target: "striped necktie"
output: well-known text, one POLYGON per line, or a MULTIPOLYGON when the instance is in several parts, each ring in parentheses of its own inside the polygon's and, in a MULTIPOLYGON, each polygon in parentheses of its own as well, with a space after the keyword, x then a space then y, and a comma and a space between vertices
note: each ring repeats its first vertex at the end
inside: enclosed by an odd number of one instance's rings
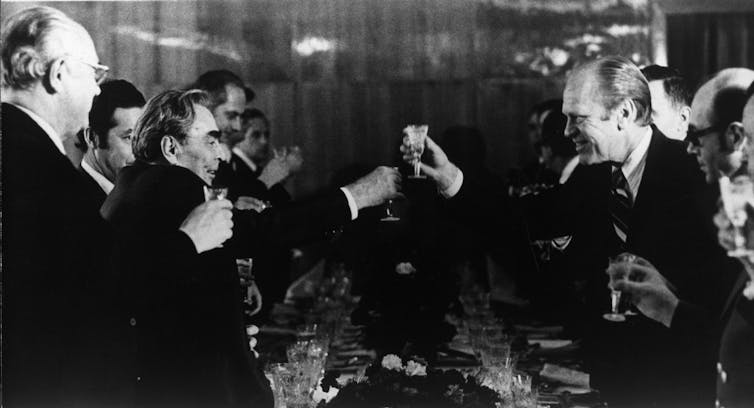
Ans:
POLYGON ((609 210, 616 235, 620 242, 621 250, 625 249, 625 245, 629 229, 628 223, 633 202, 632 194, 627 181, 620 167, 613 167, 611 181, 611 194, 609 206, 609 210))

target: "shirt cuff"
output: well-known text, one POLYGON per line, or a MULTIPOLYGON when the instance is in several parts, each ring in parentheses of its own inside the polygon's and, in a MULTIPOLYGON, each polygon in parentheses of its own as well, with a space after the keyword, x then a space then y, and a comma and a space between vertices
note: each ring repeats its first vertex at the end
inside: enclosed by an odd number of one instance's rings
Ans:
POLYGON ((348 189, 344 187, 341 187, 340 190, 345 194, 348 204, 350 211, 351 216, 351 220, 355 220, 358 216, 358 208, 354 198, 348 189))
POLYGON ((459 169, 454 180, 450 186, 446 189, 440 192, 441 195, 446 198, 451 198, 456 195, 459 191, 463 183, 464 179, 462 171, 459 169))

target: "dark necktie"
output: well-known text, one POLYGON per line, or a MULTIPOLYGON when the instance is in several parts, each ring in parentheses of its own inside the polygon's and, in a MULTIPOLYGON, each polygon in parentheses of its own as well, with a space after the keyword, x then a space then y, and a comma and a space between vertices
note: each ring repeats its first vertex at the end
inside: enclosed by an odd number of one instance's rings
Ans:
POLYGON ((609 206, 609 210, 616 235, 620 241, 621 250, 625 249, 626 238, 629 232, 628 223, 633 202, 632 194, 627 181, 620 167, 614 167, 612 170, 611 185, 611 194, 609 206))

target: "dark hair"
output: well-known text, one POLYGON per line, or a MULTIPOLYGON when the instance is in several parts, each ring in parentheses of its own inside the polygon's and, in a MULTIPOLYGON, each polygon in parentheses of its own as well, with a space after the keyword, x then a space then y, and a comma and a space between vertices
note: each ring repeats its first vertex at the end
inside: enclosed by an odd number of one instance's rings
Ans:
MULTIPOLYGON (((108 81, 100 85, 101 93, 94 98, 89 115, 89 125, 101 148, 108 148, 107 133, 115 124, 113 120, 113 114, 117 108, 126 108, 143 107, 146 103, 144 96, 133 84, 125 80, 120 79, 108 81)), ((86 143, 83 139, 83 132, 79 132, 78 135, 79 140, 77 145, 85 151, 87 147, 86 143)))
POLYGON ((267 117, 261 110, 254 108, 250 109, 246 109, 242 114, 242 120, 245 122, 250 121, 257 118, 262 119, 265 123, 268 128, 270 125, 269 119, 267 117))
POLYGON ((192 88, 202 90, 206 92, 209 98, 209 105, 206 106, 212 111, 219 105, 224 104, 227 100, 227 93, 226 86, 230 85, 235 86, 242 90, 246 89, 241 78, 232 72, 227 70, 214 70, 203 73, 192 86, 192 88))
POLYGON ((567 121, 567 117, 560 112, 553 111, 545 118, 542 124, 542 138, 541 145, 550 147, 555 157, 573 157, 577 155, 574 142, 568 138, 564 134, 567 121))
POLYGON ((556 110, 559 112, 562 110, 563 99, 549 99, 551 100, 546 100, 535 105, 530 109, 528 117, 535 114, 539 116, 546 112, 556 110))
POLYGON ((651 115, 652 111, 651 104, 651 97, 647 80, 637 66, 626 58, 618 56, 608 56, 589 63, 579 69, 593 69, 600 88, 603 94, 602 103, 607 112, 611 112, 626 100, 631 100, 635 104, 637 111, 636 123, 642 126, 647 126, 652 123, 651 115))
POLYGON ((255 99, 256 95, 256 93, 250 87, 246 86, 243 88, 244 90, 246 101, 247 104, 255 99))
POLYGON ((665 92, 668 96, 673 105, 677 107, 690 106, 693 98, 693 93, 690 85, 687 80, 683 77, 679 71, 673 68, 657 65, 650 65, 641 70, 649 83, 657 80, 662 81, 663 87, 665 92))
POLYGON ((134 156, 138 160, 150 163, 164 161, 164 156, 161 149, 161 143, 163 136, 168 135, 175 137, 178 141, 184 140, 187 136, 189 130, 195 121, 196 115, 195 105, 208 106, 209 96, 202 90, 193 89, 185 91, 169 90, 156 95, 147 102, 144 112, 139 118, 135 127, 132 142, 134 156))

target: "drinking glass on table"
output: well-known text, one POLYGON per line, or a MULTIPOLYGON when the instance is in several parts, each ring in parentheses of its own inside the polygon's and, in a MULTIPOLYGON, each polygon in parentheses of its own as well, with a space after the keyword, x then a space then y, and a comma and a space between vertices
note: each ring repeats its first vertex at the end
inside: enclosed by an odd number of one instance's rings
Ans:
POLYGON ((750 250, 746 248, 746 239, 744 235, 744 229, 747 219, 746 204, 754 205, 754 185, 748 176, 739 176, 732 180, 727 177, 723 176, 719 181, 721 196, 723 207, 727 216, 735 230, 734 242, 735 248, 728 251, 728 255, 732 257, 743 257, 753 255, 754 251, 750 250))
MULTIPOLYGON (((602 316, 607 320, 615 322, 622 322, 626 320, 626 299, 622 299, 621 291, 611 290, 611 308, 609 313, 606 313, 602 316)), ((613 279, 628 279, 628 272, 630 264, 634 263, 637 258, 635 255, 628 253, 622 253, 610 260, 609 267, 616 271, 613 275, 613 279)))
POLYGON ((421 157, 423 153, 428 130, 428 125, 408 125, 403 131, 407 138, 407 144, 411 153, 415 158, 413 162, 413 174, 408 176, 410 178, 425 178, 425 176, 421 175, 420 168, 421 157))

